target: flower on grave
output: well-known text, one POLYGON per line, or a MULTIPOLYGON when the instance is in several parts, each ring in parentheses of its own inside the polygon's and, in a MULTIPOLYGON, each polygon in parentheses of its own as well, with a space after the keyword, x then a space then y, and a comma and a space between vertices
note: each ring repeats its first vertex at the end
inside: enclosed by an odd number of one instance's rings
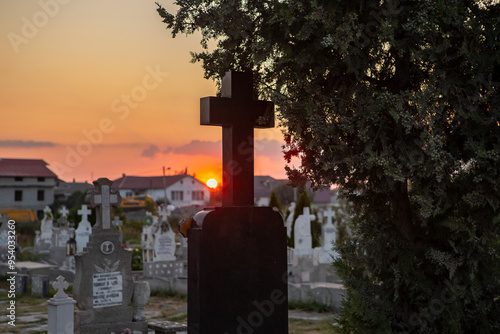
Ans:
POLYGON ((131 330, 128 328, 127 328, 120 334, 132 334, 131 330))

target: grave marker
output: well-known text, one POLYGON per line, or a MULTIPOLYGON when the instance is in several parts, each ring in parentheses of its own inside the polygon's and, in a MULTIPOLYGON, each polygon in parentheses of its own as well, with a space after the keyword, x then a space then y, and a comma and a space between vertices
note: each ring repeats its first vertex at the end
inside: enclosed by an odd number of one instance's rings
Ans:
POLYGON ((253 207, 254 158, 253 127, 269 128, 274 126, 274 107, 272 102, 253 100, 252 74, 247 73, 227 72, 222 81, 222 97, 209 97, 201 99, 201 125, 218 125, 223 127, 223 164, 222 207, 199 212, 188 222, 192 225, 188 232, 188 334, 234 333, 264 333, 283 334, 288 333, 286 238, 286 230, 281 215, 269 207, 253 207))
POLYGON ((82 216, 82 218, 75 232, 75 237, 77 248, 77 253, 82 252, 84 248, 87 244, 89 240, 89 237, 92 232, 92 226, 88 220, 88 216, 93 212, 88 209, 87 205, 83 204, 80 210, 77 211, 78 214, 82 216))
POLYGON ((76 269, 73 294, 77 302, 78 311, 76 312, 75 327, 83 334, 113 332, 122 333, 126 327, 147 334, 147 323, 143 321, 133 321, 133 309, 130 305, 134 289, 134 285, 131 270, 131 253, 123 248, 115 229, 111 226, 111 207, 120 204, 120 194, 115 190, 111 190, 112 181, 104 178, 94 181, 95 189, 89 190, 86 200, 96 207, 96 223, 90 236, 87 246, 84 251, 75 255, 76 269))

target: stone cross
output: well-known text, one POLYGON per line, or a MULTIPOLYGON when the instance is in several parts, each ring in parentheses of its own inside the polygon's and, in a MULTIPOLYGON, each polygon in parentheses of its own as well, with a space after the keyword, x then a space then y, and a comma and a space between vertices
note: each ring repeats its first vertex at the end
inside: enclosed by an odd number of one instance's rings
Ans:
POLYGON ((121 197, 117 190, 111 190, 112 181, 106 178, 99 178, 98 180, 93 182, 96 188, 89 190, 86 197, 86 201, 90 203, 91 207, 96 207, 97 211, 96 226, 100 226, 102 230, 103 229, 111 229, 111 207, 113 206, 117 207, 121 201, 121 197))
POLYGON ((304 207, 303 210, 303 214, 301 215, 307 218, 312 221, 313 220, 317 217, 316 216, 310 213, 310 208, 308 207, 304 207))
POLYGON ((274 128, 274 106, 273 102, 254 100, 252 73, 232 72, 226 72, 221 85, 221 97, 205 97, 200 100, 200 124, 222 126, 223 130, 223 173, 222 196, 222 206, 253 206, 254 202, 254 128, 274 128))
POLYGON ((92 211, 88 209, 87 205, 83 204, 81 207, 81 209, 77 211, 78 215, 80 215, 82 218, 82 223, 83 221, 87 222, 88 220, 88 216, 91 215, 92 211))
POLYGON ((158 212, 158 213, 160 217, 160 222, 168 222, 168 219, 169 211, 166 206, 165 204, 161 204, 159 209, 158 212))
POLYGON ((332 223, 332 217, 333 219, 335 217, 335 213, 336 212, 332 211, 331 207, 328 207, 328 210, 323 212, 323 216, 327 218, 327 224, 331 225, 332 223))
POLYGON ((58 213, 59 211, 59 213, 64 219, 67 218, 68 214, 69 214, 69 210, 64 205, 59 209, 58 213))
POLYGON ((68 288, 69 285, 68 282, 66 282, 64 277, 60 275, 55 279, 57 280, 52 283, 53 288, 57 290, 57 292, 54 296, 55 299, 66 298, 69 296, 64 292, 64 289, 68 288))

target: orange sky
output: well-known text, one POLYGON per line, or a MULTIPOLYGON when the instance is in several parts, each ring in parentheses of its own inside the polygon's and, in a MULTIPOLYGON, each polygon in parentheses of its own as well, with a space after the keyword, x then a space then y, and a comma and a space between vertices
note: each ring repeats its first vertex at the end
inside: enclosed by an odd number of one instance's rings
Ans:
MULTIPOLYGON (((182 36, 172 39, 157 13, 154 1, 110 0, 1 0, 0 8, 0 104, 2 129, 0 133, 0 158, 40 158, 49 163, 49 167, 63 180, 91 181, 99 177, 118 178, 123 173, 130 175, 161 175, 163 165, 171 168, 171 173, 186 169, 204 181, 212 177, 220 180, 221 170, 220 127, 199 126, 199 98, 216 94, 215 83, 203 79, 201 64, 191 64, 189 51, 201 51, 199 36, 182 36)), ((282 137, 280 129, 256 130, 257 145, 255 174, 285 178, 284 161, 280 152, 282 137)), ((168 9, 174 8, 170 1, 159 1, 168 9)))

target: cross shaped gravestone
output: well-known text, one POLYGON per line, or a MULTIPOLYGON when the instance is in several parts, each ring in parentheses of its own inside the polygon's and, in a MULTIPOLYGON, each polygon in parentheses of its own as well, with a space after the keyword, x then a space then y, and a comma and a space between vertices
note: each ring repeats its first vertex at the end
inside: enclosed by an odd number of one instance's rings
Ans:
POLYGON ((81 209, 77 211, 78 215, 80 215, 82 218, 81 222, 88 222, 88 216, 91 215, 92 211, 89 209, 88 209, 87 205, 83 204, 81 207, 81 209))
POLYGON ((123 222, 120 220, 118 216, 115 216, 113 221, 112 222, 113 226, 117 228, 121 227, 122 225, 123 227, 123 222))
POLYGON ((53 288, 58 291, 57 292, 54 296, 55 299, 68 297, 68 295, 63 291, 69 287, 69 286, 68 282, 66 282, 64 277, 60 275, 55 279, 57 280, 52 283, 53 288))
POLYGON ((167 222, 168 222, 168 218, 169 214, 170 213, 168 209, 165 205, 166 204, 161 204, 159 209, 158 212, 160 219, 160 223, 167 222))
POLYGON ((221 97, 210 97, 202 98, 200 102, 200 125, 212 125, 223 126, 223 167, 222 206, 254 206, 254 128, 274 128, 274 106, 273 102, 253 100, 254 93, 251 73, 227 72, 222 80, 221 91, 221 97))
POLYGON ((186 221, 188 239, 188 333, 206 334, 225 333, 288 334, 287 285, 283 277, 287 276, 286 241, 286 230, 281 215, 269 207, 254 207, 254 127, 268 128, 274 126, 274 107, 272 102, 253 100, 252 74, 227 72, 222 81, 221 96, 201 98, 200 121, 202 125, 218 125, 223 127, 223 166, 222 207, 199 212, 191 219, 186 221))
POLYGON ((105 178, 101 178, 94 182, 96 188, 89 191, 85 199, 91 204, 91 207, 96 207, 97 214, 96 217, 96 225, 93 227, 99 227, 102 229, 111 229, 111 207, 113 206, 117 207, 121 201, 121 197, 117 190, 111 190, 112 181, 105 178))
POLYGON ((58 211, 62 218, 64 219, 68 217, 69 211, 66 207, 66 206, 63 205, 58 211))

